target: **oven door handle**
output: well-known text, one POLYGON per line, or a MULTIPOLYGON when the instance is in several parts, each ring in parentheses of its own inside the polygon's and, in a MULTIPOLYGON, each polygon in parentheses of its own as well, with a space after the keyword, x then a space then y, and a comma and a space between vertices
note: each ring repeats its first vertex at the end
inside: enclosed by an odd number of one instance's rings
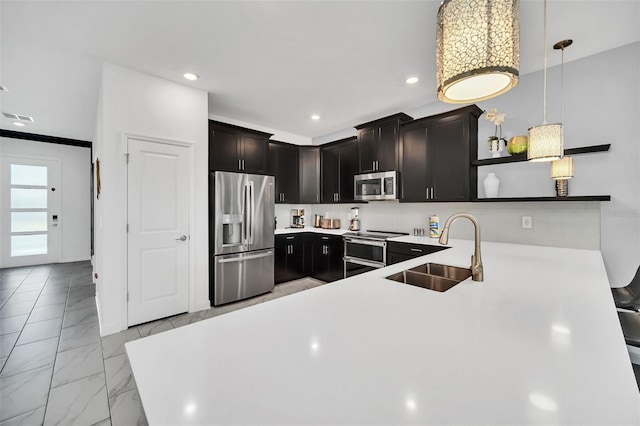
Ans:
POLYGON ((386 266, 384 263, 382 263, 355 258, 348 256, 344 256, 343 259, 345 263, 350 263, 376 268, 382 268, 386 266))
POLYGON ((372 240, 364 239, 349 237, 344 237, 345 242, 353 243, 358 244, 362 244, 372 246, 382 247, 386 247, 386 241, 376 241, 372 240))

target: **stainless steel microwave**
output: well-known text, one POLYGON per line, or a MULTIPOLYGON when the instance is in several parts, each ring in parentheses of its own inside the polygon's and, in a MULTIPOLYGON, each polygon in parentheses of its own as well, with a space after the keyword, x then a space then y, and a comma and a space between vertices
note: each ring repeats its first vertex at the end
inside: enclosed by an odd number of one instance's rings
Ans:
POLYGON ((398 173, 395 171, 380 172, 356 175, 354 177, 354 190, 355 200, 361 201, 384 200, 394 200, 398 198, 398 173))

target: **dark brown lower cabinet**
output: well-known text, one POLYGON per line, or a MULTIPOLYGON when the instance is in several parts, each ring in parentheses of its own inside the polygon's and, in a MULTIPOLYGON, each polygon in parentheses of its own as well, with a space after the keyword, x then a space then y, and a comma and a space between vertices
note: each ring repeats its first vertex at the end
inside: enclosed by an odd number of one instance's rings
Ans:
POLYGON ((343 241, 341 236, 329 235, 314 233, 295 233, 295 234, 275 235, 275 262, 274 267, 275 283, 277 284, 302 278, 309 276, 327 282, 335 281, 343 278, 343 241))
POLYGON ((339 280, 344 278, 343 252, 344 252, 343 240, 341 236, 317 234, 311 234, 313 263, 311 276, 322 281, 329 282, 339 280))
POLYGON ((398 263, 418 257, 444 250, 448 248, 444 246, 436 246, 417 244, 404 243, 389 241, 387 243, 387 265, 398 263))
POLYGON ((276 284, 294 280, 308 276, 310 267, 305 260, 305 252, 308 248, 306 243, 307 237, 307 233, 299 233, 288 235, 279 235, 275 236, 275 249, 274 276, 276 284))

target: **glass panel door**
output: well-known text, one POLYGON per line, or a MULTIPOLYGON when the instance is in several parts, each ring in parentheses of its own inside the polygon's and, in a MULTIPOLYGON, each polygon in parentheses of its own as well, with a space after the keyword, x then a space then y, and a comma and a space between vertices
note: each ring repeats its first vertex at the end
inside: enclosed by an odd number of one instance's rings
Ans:
POLYGON ((2 234, 0 245, 1 250, 0 267, 19 266, 60 261, 60 233, 59 224, 60 190, 59 186, 60 176, 59 161, 55 160, 24 157, 2 156, 0 179, 2 182, 1 189, 0 227, 2 234))
POLYGON ((47 220, 48 206, 48 171, 46 166, 41 166, 18 164, 10 164, 11 203, 11 257, 48 254, 47 236, 48 232, 47 220))

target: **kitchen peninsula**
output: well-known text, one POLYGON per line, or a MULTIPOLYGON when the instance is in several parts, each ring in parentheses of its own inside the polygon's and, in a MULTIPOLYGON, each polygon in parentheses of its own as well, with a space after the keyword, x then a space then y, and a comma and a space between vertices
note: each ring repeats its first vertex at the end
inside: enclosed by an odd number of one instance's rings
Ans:
MULTIPOLYGON (((428 262, 468 267, 473 241, 449 240, 452 248, 125 344, 149 424, 471 424, 640 424, 640 399, 599 251, 482 242, 485 282, 464 281, 444 293, 440 293, 387 280, 386 276, 428 262)), ((407 236, 399 240, 435 244, 426 238, 407 236)))

